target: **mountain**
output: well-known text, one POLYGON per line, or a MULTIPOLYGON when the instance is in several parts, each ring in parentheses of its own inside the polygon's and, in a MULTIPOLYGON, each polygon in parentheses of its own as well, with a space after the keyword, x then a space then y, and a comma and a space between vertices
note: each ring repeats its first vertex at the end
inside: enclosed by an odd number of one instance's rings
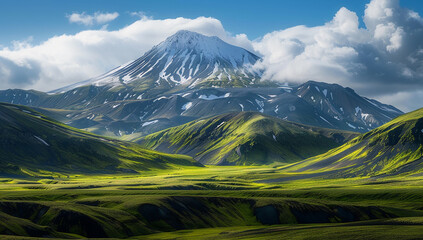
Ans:
POLYGON ((345 88, 336 84, 329 84, 320 82, 310 81, 295 88, 291 91, 314 107, 312 108, 319 110, 319 117, 328 124, 321 126, 340 129, 347 129, 361 132, 365 132, 382 125, 388 122, 399 115, 403 114, 403 112, 392 106, 381 103, 375 100, 359 96, 352 88, 345 88))
POLYGON ((77 85, 81 86, 89 84, 96 86, 131 86, 135 88, 154 87, 152 86, 167 88, 182 85, 186 87, 202 87, 206 86, 210 87, 215 86, 219 87, 248 86, 260 80, 261 76, 260 72, 254 70, 253 66, 260 58, 252 53, 242 48, 231 45, 214 36, 206 36, 192 31, 181 30, 166 39, 166 40, 155 46, 141 57, 133 61, 118 67, 98 77, 55 91, 59 92, 74 89, 77 85))
MULTIPOLYGON (((107 136, 125 136, 129 139, 135 138, 197 119, 235 111, 255 111, 283 119, 315 126, 361 132, 365 132, 380 126, 403 113, 398 109, 358 95, 352 89, 333 84, 310 81, 300 85, 288 87, 261 79, 261 73, 254 70, 253 65, 261 59, 247 50, 229 44, 216 37, 211 37, 188 31, 179 31, 144 54, 141 58, 112 70, 98 77, 48 93, 15 89, 0 91, 0 101, 10 103, 42 108, 65 109, 62 116, 54 115, 71 126, 107 136)), ((45 114, 49 115, 49 110, 40 110, 45 114)))
POLYGON ((239 87, 272 85, 276 84, 261 80, 261 72, 254 70, 253 65, 261 58, 242 48, 228 44, 215 36, 211 37, 202 35, 198 33, 183 30, 176 33, 147 52, 141 57, 129 63, 125 64, 97 77, 90 79, 46 93, 31 90, 27 91, 16 89, 0 91, 0 101, 17 104, 39 107, 56 108, 83 109, 114 101, 134 100, 154 98, 162 94, 187 88, 222 87, 239 87))
POLYGON ((356 133, 312 127, 282 120, 255 112, 242 112, 240 113, 230 113, 195 121, 146 136, 138 140, 139 143, 148 148, 171 153, 177 153, 190 155, 203 164, 224 165, 256 165, 269 164, 274 162, 291 163, 322 153, 341 144, 357 135, 356 133))
POLYGON ((325 172, 332 175, 353 177, 358 176, 381 176, 405 174, 414 174, 423 172, 423 109, 405 114, 380 127, 358 137, 345 144, 326 153, 309 159, 294 165, 288 169, 298 172, 310 171, 315 172, 325 172))
POLYGON ((165 154, 145 149, 136 144, 101 137, 75 129, 59 123, 29 108, 23 106, 6 104, 0 104, 0 175, 4 176, 11 175, 25 175, 36 176, 57 173, 67 174, 72 173, 135 173, 139 171, 154 169, 164 169, 182 165, 199 166, 193 159, 187 156, 165 154))

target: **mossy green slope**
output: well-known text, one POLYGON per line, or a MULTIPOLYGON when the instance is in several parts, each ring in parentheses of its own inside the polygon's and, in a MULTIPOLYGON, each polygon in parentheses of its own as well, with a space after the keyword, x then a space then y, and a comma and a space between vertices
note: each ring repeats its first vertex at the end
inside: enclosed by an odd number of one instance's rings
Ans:
POLYGON ((334 174, 344 176, 376 176, 420 173, 423 169, 423 108, 401 116, 380 127, 375 129, 352 140, 344 145, 339 147, 319 156, 314 157, 292 166, 288 169, 298 171, 328 171, 334 174))
POLYGON ((355 133, 307 126, 286 121, 254 112, 243 112, 239 113, 229 113, 201 120, 196 120, 180 126, 167 129, 136 140, 143 146, 165 152, 186 154, 192 156, 201 163, 213 165, 254 165, 267 164, 275 162, 292 163, 324 152, 341 144, 355 136, 355 133))
POLYGON ((113 173, 124 172, 128 173, 152 169, 161 169, 170 168, 177 165, 200 166, 191 157, 179 155, 171 155, 145 149, 136 144, 104 138, 72 128, 57 122, 29 108, 21 106, 8 104, 0 104, 0 175, 25 175, 40 176, 44 174, 59 173, 113 173))

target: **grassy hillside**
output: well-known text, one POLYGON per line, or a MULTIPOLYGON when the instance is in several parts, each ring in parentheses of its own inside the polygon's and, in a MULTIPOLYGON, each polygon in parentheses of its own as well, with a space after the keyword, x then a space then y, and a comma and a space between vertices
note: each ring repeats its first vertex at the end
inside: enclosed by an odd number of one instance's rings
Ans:
POLYGON ((114 173, 118 172, 135 173, 142 170, 170 168, 177 165, 198 166, 199 164, 187 156, 165 154, 145 149, 136 144, 104 138, 63 125, 27 107, 0 103, 0 175, 47 175, 51 172, 66 174, 71 173, 114 173))
POLYGON ((423 108, 416 111, 403 115, 378 128, 360 136, 340 147, 290 167, 289 169, 300 172, 309 171, 329 171, 335 175, 350 176, 374 176, 391 175, 420 173, 423 169, 423 108))
POLYGON ((190 155, 203 164, 224 165, 254 165, 267 164, 275 162, 290 163, 304 159, 324 152, 341 144, 355 136, 355 133, 307 126, 282 120, 255 112, 242 112, 225 114, 206 119, 193 121, 183 125, 158 132, 137 140, 145 147, 165 152, 185 154, 190 155))

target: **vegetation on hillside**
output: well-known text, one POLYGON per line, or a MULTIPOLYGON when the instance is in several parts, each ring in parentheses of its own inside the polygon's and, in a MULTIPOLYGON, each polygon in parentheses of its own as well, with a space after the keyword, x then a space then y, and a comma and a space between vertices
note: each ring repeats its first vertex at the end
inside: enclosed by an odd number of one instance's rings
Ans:
POLYGON ((27 107, 7 104, 0 104, 0 160, 0 175, 15 175, 38 176, 48 175, 52 172, 59 174, 78 173, 135 173, 145 170, 171 168, 179 165, 190 166, 201 166, 188 156, 165 154, 143 148, 136 144, 111 139, 102 137, 78 130, 57 122, 27 107))
POLYGON ((136 140, 145 147, 165 152, 187 154, 204 164, 223 165, 255 165, 270 164, 275 162, 284 163, 292 163, 325 152, 358 135, 356 133, 308 126, 286 121, 254 112, 235 113, 223 114, 218 116, 200 120, 196 120, 183 125, 167 129, 136 140))

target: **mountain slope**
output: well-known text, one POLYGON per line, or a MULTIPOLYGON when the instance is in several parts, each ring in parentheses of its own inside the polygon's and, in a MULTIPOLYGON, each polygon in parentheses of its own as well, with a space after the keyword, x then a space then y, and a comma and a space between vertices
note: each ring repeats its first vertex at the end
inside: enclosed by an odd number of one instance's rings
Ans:
POLYGON ((355 91, 350 88, 345 88, 336 84, 329 84, 320 82, 310 81, 293 89, 293 93, 306 101, 320 111, 321 117, 325 120, 327 124, 322 126, 334 128, 348 129, 363 132, 368 131, 385 123, 402 114, 403 112, 392 106, 381 103, 375 100, 359 96, 355 91))
POLYGON ((341 144, 357 134, 354 133, 318 128, 298 124, 252 112, 243 112, 241 113, 229 113, 206 119, 194 121, 180 126, 164 130, 147 136, 138 140, 143 146, 162 151, 188 154, 203 164, 226 165, 257 165, 275 162, 291 163, 326 151, 341 144))
POLYGON ((423 171, 423 109, 421 109, 401 116, 380 127, 358 137, 345 144, 326 153, 309 159, 294 165, 288 169, 300 172, 307 171, 326 172, 340 176, 376 176, 419 173, 423 171))
POLYGON ((142 170, 170 168, 176 165, 182 165, 199 166, 192 159, 186 156, 164 154, 142 148, 136 144, 108 139, 77 130, 56 122, 26 107, 16 105, 0 104, 0 175, 10 174, 15 175, 42 175, 46 172, 71 173, 135 173, 142 170))

